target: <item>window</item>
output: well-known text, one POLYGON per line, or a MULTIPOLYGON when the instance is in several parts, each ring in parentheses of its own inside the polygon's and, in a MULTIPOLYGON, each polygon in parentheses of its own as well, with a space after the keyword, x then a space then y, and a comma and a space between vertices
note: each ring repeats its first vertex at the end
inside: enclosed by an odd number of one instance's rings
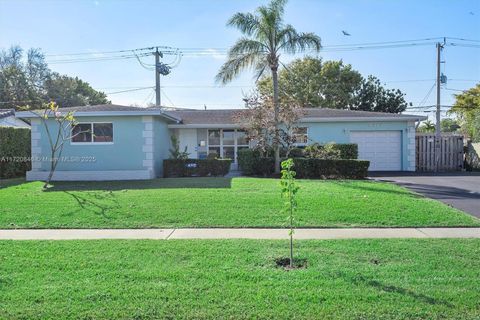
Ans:
POLYGON ((72 137, 71 142, 75 144, 88 143, 104 143, 108 144, 113 143, 113 123, 79 123, 72 128, 72 137))
POLYGON ((293 129, 293 137, 296 145, 304 145, 308 143, 308 128, 306 127, 299 127, 293 129))
POLYGON ((248 144, 245 132, 240 130, 230 129, 217 129, 213 130, 208 130, 208 155, 211 157, 227 158, 232 159, 234 163, 237 163, 237 158, 238 150, 248 148, 248 144))

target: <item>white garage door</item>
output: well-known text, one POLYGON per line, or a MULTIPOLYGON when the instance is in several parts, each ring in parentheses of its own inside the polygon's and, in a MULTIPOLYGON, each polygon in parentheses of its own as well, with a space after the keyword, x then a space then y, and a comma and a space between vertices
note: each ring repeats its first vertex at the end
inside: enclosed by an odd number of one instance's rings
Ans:
POLYGON ((401 160, 401 131, 350 131, 350 141, 358 145, 359 159, 370 161, 369 171, 397 171, 402 169, 401 160))

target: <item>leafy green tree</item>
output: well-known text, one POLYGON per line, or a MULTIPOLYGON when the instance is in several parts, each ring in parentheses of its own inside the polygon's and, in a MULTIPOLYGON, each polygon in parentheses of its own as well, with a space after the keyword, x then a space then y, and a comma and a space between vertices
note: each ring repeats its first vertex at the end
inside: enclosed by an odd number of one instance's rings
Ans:
POLYGON ((26 59, 24 59, 24 51, 18 46, 14 46, 9 49, 0 51, 0 108, 16 109, 27 104, 33 109, 42 109, 45 104, 51 101, 55 101, 63 107, 77 106, 109 103, 105 94, 95 90, 85 81, 56 73, 50 70, 41 51, 37 49, 32 49, 28 50, 26 59))
POLYGON ((37 49, 30 49, 27 53, 27 58, 25 62, 23 58, 24 54, 23 49, 18 46, 13 46, 9 49, 0 51, 0 103, 0 108, 15 108, 21 105, 28 104, 36 108, 40 108, 45 101, 44 98, 45 91, 42 84, 49 78, 50 72, 46 63, 45 63, 43 54, 37 49))
POLYGON ((372 111, 378 112, 399 113, 405 111, 409 104, 405 100, 405 94, 398 89, 387 89, 382 86, 379 79, 371 75, 363 80, 359 91, 356 97, 356 101, 354 105, 351 109, 353 110, 372 111))
POLYGON ((441 132, 457 132, 457 131, 460 127, 458 123, 455 119, 447 118, 443 118, 440 123, 441 127, 441 132))
POLYGON ((435 132, 435 125, 431 120, 427 120, 421 124, 418 129, 419 132, 428 133, 435 132))
POLYGON ((448 112, 456 114, 459 120, 461 127, 462 131, 467 135, 475 142, 480 142, 480 83, 474 87, 462 93, 454 96, 456 100, 453 108, 448 112))
MULTIPOLYGON (((362 81, 362 77, 360 73, 352 69, 351 65, 346 65, 341 61, 328 61, 324 62, 319 58, 308 57, 301 59, 297 59, 287 65, 279 71, 279 75, 280 97, 288 97, 295 100, 298 104, 304 107, 339 108, 348 108, 354 105, 355 99, 355 94, 360 88, 362 81)), ((262 94, 272 94, 271 76, 266 76, 258 81, 257 87, 262 94)))
POLYGON ((313 33, 298 33, 292 25, 284 23, 283 19, 286 0, 273 0, 266 6, 261 6, 257 8, 255 13, 237 13, 226 23, 240 30, 243 35, 229 50, 227 60, 222 66, 215 79, 224 84, 231 81, 247 68, 255 68, 257 79, 264 74, 267 70, 271 71, 272 77, 274 112, 274 116, 276 132, 274 137, 275 173, 280 173, 280 157, 279 130, 280 126, 279 115, 280 111, 279 98, 278 70, 280 63, 280 56, 281 52, 292 54, 311 48, 317 51, 321 49, 321 39, 313 33))
POLYGON ((110 103, 105 93, 94 90, 88 83, 83 81, 77 77, 70 77, 65 75, 61 75, 57 73, 52 73, 49 79, 45 82, 46 94, 49 99, 54 101, 63 107, 68 107, 88 105, 105 104, 110 103))

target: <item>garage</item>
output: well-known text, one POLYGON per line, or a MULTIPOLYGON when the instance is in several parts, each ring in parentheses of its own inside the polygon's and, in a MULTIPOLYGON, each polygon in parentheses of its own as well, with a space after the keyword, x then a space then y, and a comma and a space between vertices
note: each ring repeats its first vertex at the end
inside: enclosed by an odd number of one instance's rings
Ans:
POLYGON ((402 152, 401 148, 402 144, 401 133, 400 129, 393 131, 350 131, 350 141, 357 144, 358 146, 359 159, 371 161, 369 171, 398 171, 402 170, 402 152))

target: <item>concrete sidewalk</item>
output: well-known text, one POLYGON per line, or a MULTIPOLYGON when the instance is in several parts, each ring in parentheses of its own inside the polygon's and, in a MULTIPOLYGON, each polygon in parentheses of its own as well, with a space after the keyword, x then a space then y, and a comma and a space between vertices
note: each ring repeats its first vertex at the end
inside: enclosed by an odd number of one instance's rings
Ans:
MULTIPOLYGON (((0 230, 0 240, 76 240, 99 239, 153 239, 158 240, 181 239, 288 239, 288 229, 229 228, 181 228, 177 229, 11 229, 0 230)), ((296 229, 295 234, 295 239, 357 239, 380 238, 480 238, 480 228, 324 228, 310 229, 296 229)))

